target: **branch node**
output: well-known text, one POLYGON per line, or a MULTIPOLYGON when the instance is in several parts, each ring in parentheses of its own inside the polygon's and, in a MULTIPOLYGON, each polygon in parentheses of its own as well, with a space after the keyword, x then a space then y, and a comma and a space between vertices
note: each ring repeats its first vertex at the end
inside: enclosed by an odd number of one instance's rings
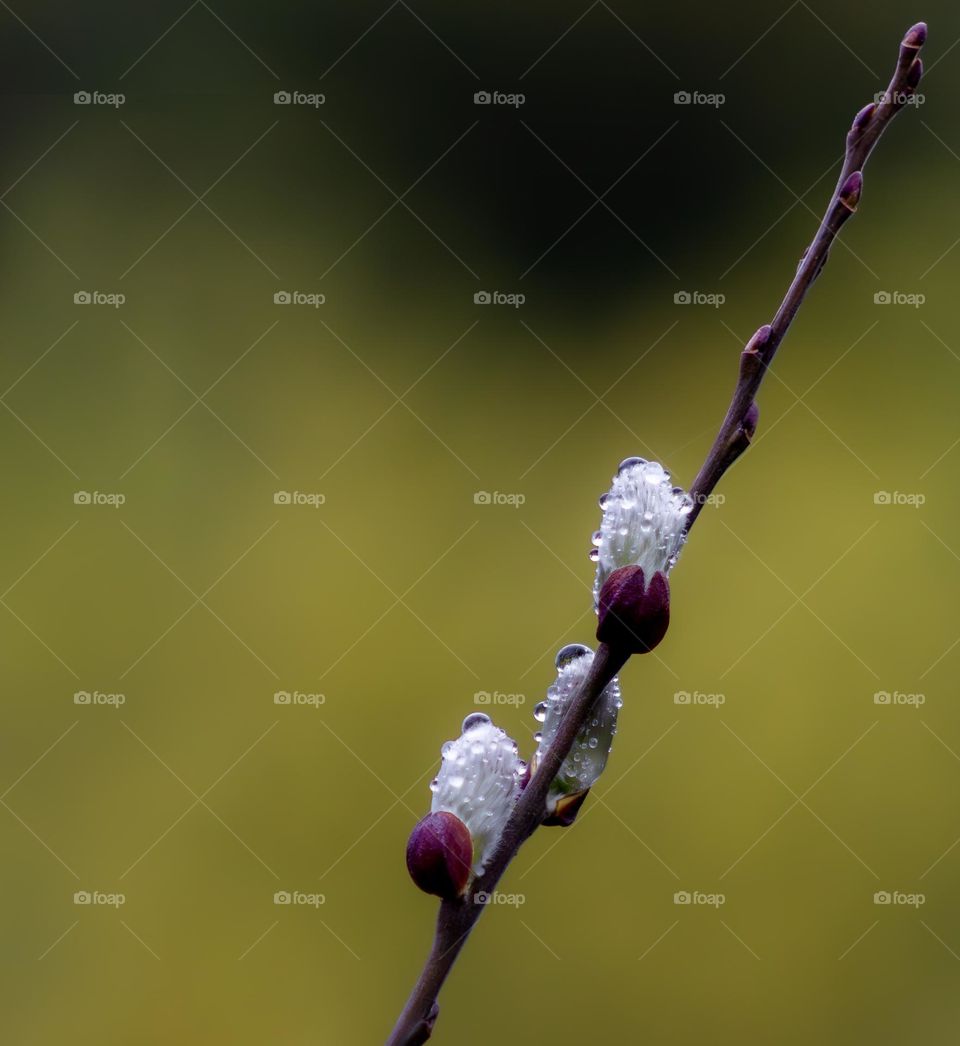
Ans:
POLYGON ((852 213, 856 212, 862 191, 863 181, 863 174, 859 171, 855 171, 848 176, 838 194, 838 200, 846 209, 852 213))

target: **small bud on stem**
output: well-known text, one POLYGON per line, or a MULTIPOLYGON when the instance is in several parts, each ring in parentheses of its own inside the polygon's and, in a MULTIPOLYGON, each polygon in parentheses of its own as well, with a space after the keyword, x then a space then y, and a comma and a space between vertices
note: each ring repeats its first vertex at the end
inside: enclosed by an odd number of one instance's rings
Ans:
POLYGON ((838 196, 839 202, 851 212, 855 212, 861 195, 863 182, 863 177, 861 171, 853 171, 845 181, 839 192, 838 196))
POLYGON ((456 898, 463 893, 470 878, 473 859, 473 845, 469 830, 459 818, 450 813, 443 811, 429 814, 418 822, 410 836, 406 852, 407 869, 415 884, 424 892, 448 899, 456 898))
MULTIPOLYGON (((467 717, 460 738, 444 746, 444 761, 434 785, 433 811, 416 826, 407 849, 407 864, 415 883, 443 898, 431 953, 388 1041, 388 1046, 421 1046, 430 1036, 437 1014, 436 998, 484 905, 470 904, 465 895, 469 886, 489 895, 525 840, 542 823, 570 824, 606 760, 600 742, 612 735, 617 720, 602 703, 620 695, 617 674, 631 655, 653 649, 668 629, 670 592, 667 578, 694 520, 722 475, 753 439, 759 415, 755 397, 763 378, 843 224, 856 209, 862 190, 862 170, 885 128, 919 84, 924 69, 917 53, 928 36, 925 23, 916 23, 903 37, 894 74, 880 101, 859 111, 848 134, 843 168, 821 223, 771 323, 760 328, 740 355, 739 379, 716 440, 688 493, 670 485, 670 477, 659 465, 634 457, 623 462, 609 492, 600 500, 604 513, 591 556, 598 564, 594 592, 601 646, 588 662, 582 650, 577 656, 585 668, 563 697, 549 740, 542 736, 532 777, 518 756, 516 745, 479 712, 467 717), (584 751, 599 753, 584 765, 584 751)), ((566 661, 558 662, 561 683, 566 661)))
POLYGON ((657 571, 647 586, 643 569, 637 566, 627 566, 613 572, 602 587, 599 598, 597 639, 613 648, 628 651, 632 654, 646 653, 654 649, 665 636, 669 623, 669 584, 664 574, 657 571))

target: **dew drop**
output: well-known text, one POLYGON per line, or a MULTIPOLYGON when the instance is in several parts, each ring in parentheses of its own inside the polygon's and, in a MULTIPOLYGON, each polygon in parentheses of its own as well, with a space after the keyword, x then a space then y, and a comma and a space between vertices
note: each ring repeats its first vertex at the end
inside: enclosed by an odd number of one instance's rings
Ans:
POLYGON ((465 717, 462 724, 462 733, 482 725, 486 725, 491 723, 490 717, 484 713, 478 712, 474 712, 465 717))
POLYGON ((581 657, 592 653, 591 648, 583 644, 573 643, 566 645, 559 650, 555 659, 555 664, 558 669, 561 669, 575 660, 581 657))
POLYGON ((624 459, 620 464, 617 470, 618 474, 636 466, 641 466, 647 464, 646 459, 636 456, 632 456, 624 459))
POLYGON ((533 715, 536 721, 542 723, 545 721, 547 712, 547 702, 540 702, 535 707, 533 711, 533 715))
POLYGON ((599 558, 599 549, 594 547, 589 550, 588 554, 588 558, 593 562, 597 562, 599 558))

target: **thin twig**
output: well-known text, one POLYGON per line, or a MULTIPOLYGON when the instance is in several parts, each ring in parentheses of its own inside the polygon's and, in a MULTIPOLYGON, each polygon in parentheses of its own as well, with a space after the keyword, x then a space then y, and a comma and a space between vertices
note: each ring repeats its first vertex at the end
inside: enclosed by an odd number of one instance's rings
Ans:
POLYGON ((535 773, 523 791, 505 828, 499 844, 484 874, 473 883, 465 897, 441 902, 434 942, 429 958, 388 1042, 388 1046, 420 1046, 428 1037, 436 1016, 436 998, 473 926, 484 910, 485 900, 491 898, 502 875, 521 846, 543 820, 549 788, 597 699, 627 660, 628 655, 622 655, 600 643, 588 674, 579 690, 573 695, 570 705, 559 725, 553 744, 547 749, 535 773))
POLYGON ((897 64, 889 85, 880 102, 866 107, 858 114, 847 136, 844 163, 835 189, 813 241, 804 253, 796 273, 771 323, 760 328, 741 354, 738 378, 731 402, 717 437, 690 490, 695 504, 686 524, 689 531, 707 499, 724 473, 749 446, 756 423, 755 397, 766 371, 785 336, 806 294, 822 270, 833 242, 847 219, 855 212, 862 188, 862 170, 885 129, 915 91, 922 74, 922 64, 918 56, 926 37, 926 26, 920 22, 907 32, 901 44, 897 64))
MULTIPOLYGON (((901 44, 896 70, 881 101, 860 111, 847 137, 845 158, 838 182, 823 218, 771 323, 760 328, 741 354, 738 378, 731 402, 718 435, 691 488, 694 504, 687 523, 688 531, 722 475, 748 447, 756 425, 755 395, 807 292, 823 268, 831 246, 845 222, 856 209, 862 187, 862 170, 885 128, 917 88, 923 68, 918 56, 926 37, 926 26, 921 22, 909 30, 901 44)), ((427 961, 386 1046, 422 1046, 430 1037, 438 1012, 437 997, 465 942, 485 906, 485 899, 491 897, 502 875, 524 842, 544 820, 547 791, 602 692, 630 656, 601 643, 585 680, 573 696, 552 743, 520 797, 485 873, 472 884, 466 897, 441 902, 433 944, 427 961)))

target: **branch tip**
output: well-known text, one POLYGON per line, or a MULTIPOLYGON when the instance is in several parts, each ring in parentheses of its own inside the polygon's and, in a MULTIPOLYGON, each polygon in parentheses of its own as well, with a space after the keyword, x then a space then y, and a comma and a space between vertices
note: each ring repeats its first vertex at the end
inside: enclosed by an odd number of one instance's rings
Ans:
POLYGON ((903 38, 901 46, 908 49, 918 50, 923 46, 926 41, 927 35, 927 26, 925 22, 919 22, 910 28, 903 38))

